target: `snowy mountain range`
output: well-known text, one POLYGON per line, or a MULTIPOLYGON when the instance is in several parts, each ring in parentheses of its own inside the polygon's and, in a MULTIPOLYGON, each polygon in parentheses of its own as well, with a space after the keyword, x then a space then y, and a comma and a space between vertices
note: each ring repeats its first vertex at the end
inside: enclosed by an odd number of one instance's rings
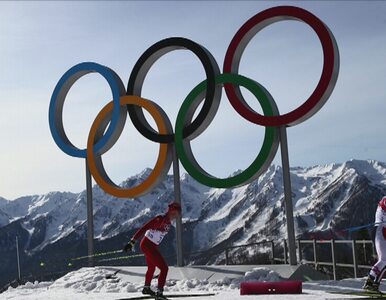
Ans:
MULTIPOLYGON (((181 193, 183 205, 184 245, 191 252, 204 251, 197 263, 214 263, 222 261, 224 248, 228 246, 273 239, 278 240, 286 237, 282 167, 273 165, 256 180, 245 186, 232 189, 220 189, 203 186, 186 174, 181 175, 181 193)), ((348 227, 361 225, 373 222, 376 206, 381 197, 386 194, 386 163, 372 160, 365 161, 351 160, 344 163, 304 168, 300 167, 291 168, 291 178, 296 232, 297 236, 306 237, 312 233, 339 232, 348 227)), ((15 235, 19 236, 19 245, 26 255, 22 262, 26 265, 32 261, 41 260, 55 252, 55 257, 73 257, 87 254, 86 239, 86 191, 77 194, 68 192, 53 192, 43 195, 25 196, 12 201, 0 197, 0 254, 4 259, 1 265, 12 273, 14 268, 15 235)), ((150 193, 142 197, 131 199, 118 199, 106 194, 97 186, 93 186, 94 212, 94 235, 100 249, 119 248, 133 233, 142 224, 152 217, 165 211, 168 203, 173 200, 173 177, 169 177, 150 193)), ((121 185, 125 187, 136 186, 151 170, 147 169, 141 173, 126 180, 121 185)))

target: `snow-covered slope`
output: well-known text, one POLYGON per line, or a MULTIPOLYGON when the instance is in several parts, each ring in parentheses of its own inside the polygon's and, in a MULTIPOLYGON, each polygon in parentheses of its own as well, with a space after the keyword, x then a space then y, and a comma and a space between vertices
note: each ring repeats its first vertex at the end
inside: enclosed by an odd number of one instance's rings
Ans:
POLYGON ((9 203, 9 201, 1 197, 0 198, 0 227, 8 224, 10 220, 10 216, 1 209, 1 208, 9 203))
MULTIPOLYGON (((283 198, 282 167, 272 165, 269 169, 256 180, 245 186, 232 189, 220 189, 210 188, 198 183, 185 173, 181 177, 181 189, 183 205, 183 220, 188 230, 185 237, 191 251, 206 250, 222 243, 226 245, 239 244, 274 238, 276 239, 286 237, 283 198)), ((307 232, 341 228, 345 226, 360 225, 373 218, 374 210, 379 199, 386 191, 386 164, 374 160, 364 161, 353 160, 340 164, 334 164, 304 168, 296 167, 291 169, 294 212, 298 236, 307 232), (354 219, 349 217, 353 212, 359 215, 354 219), (355 209, 358 205, 365 209, 355 209)), ((30 236, 25 248, 28 252, 36 252, 49 245, 64 239, 74 232, 78 232, 80 237, 86 237, 84 231, 86 219, 86 191, 78 194, 71 193, 53 192, 43 195, 27 196, 11 201, 2 200, 0 210, 0 227, 18 221, 30 236)), ((167 205, 173 198, 173 178, 170 176, 149 194, 135 199, 118 199, 107 195, 97 186, 93 186, 95 238, 99 240, 107 240, 121 233, 137 228, 151 217, 164 211, 167 205)), ((151 171, 147 169, 141 173, 126 180, 121 185, 127 187, 136 185, 151 171)))
MULTIPOLYGON (((185 173, 181 177, 181 186, 184 230, 183 239, 186 263, 199 264, 223 263, 225 258, 224 249, 230 246, 256 242, 263 240, 274 240, 278 242, 286 237, 286 226, 284 206, 284 198, 281 167, 273 165, 256 180, 245 186, 232 189, 220 189, 210 188, 198 183, 185 173)), ((40 272, 35 267, 42 259, 47 262, 46 269, 52 272, 59 270, 64 271, 70 258, 87 254, 86 229, 86 191, 77 194, 68 192, 53 192, 43 195, 26 196, 12 201, 0 200, 0 253, 3 259, 0 285, 7 282, 16 276, 14 266, 15 236, 19 236, 19 246, 23 255, 22 268, 29 272, 40 272)), ((343 229, 373 222, 375 209, 380 198, 386 194, 386 164, 374 160, 364 161, 352 160, 341 164, 332 164, 305 168, 299 167, 291 168, 291 177, 296 234, 300 238, 321 237, 333 237, 341 233, 343 229)), ((152 217, 165 211, 168 203, 173 200, 173 177, 169 177, 150 193, 142 197, 131 199, 117 199, 106 194, 97 186, 93 186, 94 210, 94 230, 97 249, 108 251, 121 247, 135 230, 152 217)), ((150 170, 146 169, 142 173, 127 179, 121 185, 127 187, 136 185, 147 176, 150 170)), ((252 257, 258 248, 238 248, 230 254, 234 257, 252 257)), ((170 243, 166 242, 164 251, 168 251, 170 256, 174 255, 174 242, 170 243)), ((166 239, 174 239, 173 231, 166 239)))
POLYGON ((0 208, 5 205, 8 204, 9 201, 4 198, 0 197, 0 208))
POLYGON ((0 209, 0 227, 3 226, 7 225, 9 223, 10 219, 10 217, 4 212, 0 209))

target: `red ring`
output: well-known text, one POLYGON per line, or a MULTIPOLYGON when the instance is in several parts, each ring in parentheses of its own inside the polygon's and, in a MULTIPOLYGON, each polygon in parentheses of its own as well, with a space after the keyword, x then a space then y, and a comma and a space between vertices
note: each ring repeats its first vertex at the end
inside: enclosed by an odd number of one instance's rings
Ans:
POLYGON ((314 15, 303 9, 291 6, 279 6, 262 11, 251 18, 238 30, 228 47, 224 62, 223 73, 238 73, 239 64, 241 56, 245 48, 254 35, 263 28, 271 24, 282 20, 295 19, 304 22, 313 28, 322 44, 323 54, 324 58, 323 69, 319 82, 312 94, 302 105, 290 112, 282 115, 274 116, 264 116, 252 110, 238 95, 242 96, 239 88, 231 84, 223 84, 229 100, 236 111, 246 119, 253 123, 265 126, 280 126, 284 125, 291 126, 296 125, 306 120, 318 111, 328 99, 335 85, 337 79, 339 68, 339 52, 333 35, 324 23, 314 15))

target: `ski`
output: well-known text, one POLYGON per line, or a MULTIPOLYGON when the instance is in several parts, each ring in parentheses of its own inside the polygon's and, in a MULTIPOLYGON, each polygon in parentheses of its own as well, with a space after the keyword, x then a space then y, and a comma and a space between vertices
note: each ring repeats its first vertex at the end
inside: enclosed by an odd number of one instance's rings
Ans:
MULTIPOLYGON (((116 276, 118 272, 119 273, 122 270, 120 269, 116 270, 115 272, 111 273, 105 275, 105 279, 117 279, 118 277, 116 276)), ((159 275, 160 274, 158 274, 154 276, 153 279, 158 279, 159 275)))
POLYGON ((386 299, 386 293, 381 292, 377 292, 361 291, 355 290, 357 291, 330 291, 328 292, 332 294, 347 295, 357 296, 368 297, 365 299, 386 299))
MULTIPOLYGON (((214 293, 207 293, 205 294, 169 294, 163 295, 167 298, 180 298, 197 297, 205 297, 217 295, 214 293)), ((144 295, 145 296, 141 296, 122 298, 116 300, 133 300, 152 299, 156 299, 156 296, 144 295)))

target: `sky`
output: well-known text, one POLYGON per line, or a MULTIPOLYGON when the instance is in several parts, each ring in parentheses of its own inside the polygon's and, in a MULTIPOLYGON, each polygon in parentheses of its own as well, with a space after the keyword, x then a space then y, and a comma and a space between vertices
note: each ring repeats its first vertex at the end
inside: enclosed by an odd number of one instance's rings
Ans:
MULTIPOLYGON (((340 72, 335 89, 326 104, 312 117, 300 124, 287 129, 290 165, 307 167, 321 164, 338 163, 353 159, 386 161, 386 117, 386 2, 375 1, 142 1, 68 1, 0 1, 0 125, 2 136, 0 163, 2 169, 0 181, 0 196, 10 200, 23 196, 58 191, 80 192, 85 189, 85 160, 69 156, 60 150, 51 136, 48 120, 48 111, 51 95, 61 76, 71 67, 82 62, 94 62, 107 66, 115 71, 126 85, 134 65, 143 52, 156 42, 169 37, 184 37, 199 43, 211 52, 221 69, 226 51, 235 33, 249 18, 268 8, 281 5, 294 5, 308 10, 322 20, 335 36, 340 52, 340 72)), ((274 23, 257 34, 248 45, 241 59, 239 73, 261 83, 272 95, 281 113, 286 113, 298 107, 309 97, 319 80, 323 62, 321 45, 315 33, 307 24, 293 20, 274 23)), ((260 150, 265 128, 249 123, 232 108, 223 92, 220 107, 212 123, 201 135, 192 141, 192 148, 197 160, 210 174, 223 178, 237 170, 247 168, 260 150)), ((174 125, 181 104, 190 91, 205 78, 204 70, 199 60, 189 51, 174 51, 160 58, 150 70, 145 79, 142 96, 155 102, 162 107, 174 125)), ((63 117, 66 134, 76 147, 85 148, 90 127, 101 108, 111 100, 111 93, 108 85, 99 74, 89 74, 78 80, 71 89, 64 104, 63 117)), ((117 184, 149 167, 153 167, 158 155, 158 145, 142 137, 127 119, 124 131, 115 146, 102 157, 108 174, 117 184)), ((252 109, 260 111, 259 103, 247 90, 242 91, 252 109)), ((280 150, 273 163, 281 165, 280 150)))

